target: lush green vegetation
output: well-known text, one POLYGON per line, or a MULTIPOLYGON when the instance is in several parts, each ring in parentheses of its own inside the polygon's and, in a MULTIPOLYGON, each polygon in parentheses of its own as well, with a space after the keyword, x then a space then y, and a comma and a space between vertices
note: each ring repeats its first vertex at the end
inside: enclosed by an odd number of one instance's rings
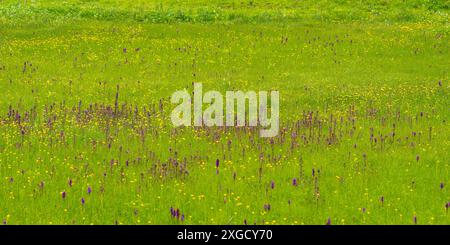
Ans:
POLYGON ((94 0, 66 1, 58 1, 2 0, 0 11, 3 18, 14 22, 31 21, 65 21, 75 19, 103 20, 127 22, 131 21, 157 23, 178 22, 203 22, 222 21, 258 23, 265 22, 297 22, 301 21, 328 22, 358 21, 369 22, 390 22, 388 23, 417 21, 428 22, 448 22, 448 12, 450 4, 448 0, 415 0, 411 1, 397 0, 370 0, 362 1, 340 0, 304 0, 300 1, 282 0, 278 1, 268 0, 218 0, 206 1, 202 0, 186 1, 175 0, 161 1, 148 1, 142 0, 132 1, 120 0, 116 1, 94 0))
POLYGON ((4 1, 0 3, 0 192, 0 220, 7 224, 243 224, 325 224, 328 220, 333 224, 420 224, 450 224, 450 131, 448 1, 324 1, 175 1, 42 1, 4 1), (256 128, 173 128, 169 117, 172 107, 169 98, 174 91, 186 88, 191 91, 193 82, 202 82, 205 90, 279 90, 281 95, 280 112, 281 134, 273 139, 260 138, 256 128), (178 218, 171 209, 181 211, 178 218))

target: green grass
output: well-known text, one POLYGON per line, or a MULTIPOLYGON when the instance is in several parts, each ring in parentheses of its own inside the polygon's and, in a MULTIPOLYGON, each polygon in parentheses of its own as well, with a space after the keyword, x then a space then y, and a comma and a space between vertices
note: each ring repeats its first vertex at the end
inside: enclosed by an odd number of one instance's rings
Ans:
POLYGON ((113 1, 96 0, 88 1, 51 1, 3 0, 0 4, 0 18, 14 23, 35 21, 44 22, 64 22, 68 20, 78 19, 101 20, 127 22, 131 21, 136 22, 162 23, 179 22, 214 22, 218 21, 227 22, 249 23, 314 21, 315 22, 346 22, 351 21, 396 23, 397 22, 419 22, 448 23, 448 12, 450 4, 448 0, 415 0, 410 1, 398 0, 382 1, 378 0, 362 1, 336 0, 305 0, 299 1, 283 0, 279 1, 267 0, 219 0, 207 1, 201 0, 181 1, 177 0, 153 1, 140 0, 131 2, 123 0, 113 1))
POLYGON ((177 1, 138 1, 132 5, 124 1, 1 1, 0 6, 0 168, 0 219, 9 224, 242 224, 245 220, 250 224, 325 224, 330 217, 332 224, 412 224, 415 215, 419 224, 450 224, 450 216, 444 205, 450 202, 450 113, 448 1, 340 1, 207 1, 193 1, 181 4, 177 1), (173 128, 169 117, 172 107, 169 98, 173 92, 186 88, 191 91, 193 82, 202 82, 204 90, 280 90, 281 134, 272 140, 258 137, 259 129, 239 128, 173 128), (177 208, 186 216, 184 222, 170 217, 170 207, 177 208), (215 165, 216 159, 221 160, 218 173, 215 165), (264 210, 264 204, 271 204, 270 211, 264 210), (291 185, 294 178, 298 180, 298 186, 291 185))

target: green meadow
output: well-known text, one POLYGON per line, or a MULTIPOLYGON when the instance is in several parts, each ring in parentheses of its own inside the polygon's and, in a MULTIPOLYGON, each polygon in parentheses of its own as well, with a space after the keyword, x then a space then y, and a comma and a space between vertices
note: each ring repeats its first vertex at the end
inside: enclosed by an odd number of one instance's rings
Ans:
POLYGON ((418 1, 382 0, 359 1, 331 0, 280 1, 270 0, 118 1, 95 0, 63 1, 1 0, 0 7, 0 220, 3 224, 369 224, 450 224, 450 106, 449 1, 429 0, 418 1), (171 93, 185 89, 192 93, 194 83, 202 83, 204 91, 280 91, 280 130, 276 138, 259 137, 259 127, 174 127, 169 117, 175 105, 170 102, 171 93))

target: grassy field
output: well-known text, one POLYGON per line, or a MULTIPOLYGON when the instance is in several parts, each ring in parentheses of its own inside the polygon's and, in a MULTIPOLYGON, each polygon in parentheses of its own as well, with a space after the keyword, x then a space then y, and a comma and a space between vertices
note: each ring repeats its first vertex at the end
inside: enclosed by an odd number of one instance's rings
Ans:
POLYGON ((309 0, 303 1, 175 1, 55 1, 2 0, 0 4, 0 177, 0 220, 5 224, 351 224, 450 224, 450 168, 449 1, 382 1, 309 0), (280 91, 280 134, 274 138, 259 138, 259 129, 247 127, 196 127, 174 128, 170 120, 170 94, 181 89, 192 91, 194 82, 203 83, 203 90, 276 90, 280 91))

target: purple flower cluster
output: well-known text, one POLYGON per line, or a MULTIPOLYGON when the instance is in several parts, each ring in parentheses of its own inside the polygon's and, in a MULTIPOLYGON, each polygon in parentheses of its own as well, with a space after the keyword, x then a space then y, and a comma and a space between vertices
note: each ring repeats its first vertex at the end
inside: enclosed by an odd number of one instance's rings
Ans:
POLYGON ((215 165, 216 167, 216 174, 219 174, 219 166, 220 162, 219 159, 216 159, 215 165))
POLYGON ((171 207, 170 209, 171 217, 178 220, 182 220, 180 221, 183 222, 185 218, 185 215, 180 212, 179 208, 174 209, 176 208, 171 207))

